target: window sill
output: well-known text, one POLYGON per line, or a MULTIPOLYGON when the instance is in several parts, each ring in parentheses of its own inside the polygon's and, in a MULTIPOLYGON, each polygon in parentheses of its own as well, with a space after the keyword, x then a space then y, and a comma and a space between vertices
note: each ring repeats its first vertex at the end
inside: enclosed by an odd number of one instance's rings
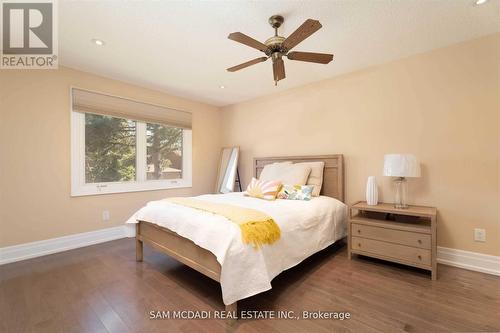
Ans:
POLYGON ((121 193, 136 192, 160 190, 164 190, 186 188, 192 188, 192 182, 187 180, 180 179, 178 180, 152 180, 144 182, 105 183, 82 185, 71 189, 71 197, 86 196, 121 193))

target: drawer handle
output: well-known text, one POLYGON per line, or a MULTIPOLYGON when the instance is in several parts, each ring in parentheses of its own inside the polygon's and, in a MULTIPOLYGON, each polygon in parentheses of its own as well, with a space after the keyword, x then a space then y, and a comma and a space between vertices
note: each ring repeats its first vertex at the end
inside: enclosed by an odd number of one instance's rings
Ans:
POLYGON ((419 239, 418 242, 420 244, 422 244, 422 240, 419 239))
POLYGON ((359 229, 357 231, 359 235, 361 232, 361 230, 359 229))
POLYGON ((421 260, 422 260, 422 259, 421 255, 418 255, 418 259, 421 260))
POLYGON ((358 243, 358 247, 361 247, 361 243, 358 243))

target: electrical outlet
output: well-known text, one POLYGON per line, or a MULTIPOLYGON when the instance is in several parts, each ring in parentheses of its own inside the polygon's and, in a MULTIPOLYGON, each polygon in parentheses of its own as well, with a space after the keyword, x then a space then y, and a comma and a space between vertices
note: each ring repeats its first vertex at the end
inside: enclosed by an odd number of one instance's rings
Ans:
POLYGON ((105 221, 105 222, 110 220, 110 212, 108 210, 104 210, 102 213, 102 220, 105 221))
POLYGON ((486 242, 486 233, 485 229, 475 228, 474 231, 474 241, 481 242, 486 242))

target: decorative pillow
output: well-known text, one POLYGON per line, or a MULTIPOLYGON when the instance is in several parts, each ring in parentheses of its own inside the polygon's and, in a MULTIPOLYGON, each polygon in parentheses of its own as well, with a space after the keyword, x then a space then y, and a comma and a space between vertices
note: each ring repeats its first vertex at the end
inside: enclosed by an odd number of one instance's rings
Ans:
POLYGON ((324 167, 325 163, 321 161, 319 162, 306 162, 296 163, 299 165, 305 165, 311 167, 311 172, 307 180, 306 185, 313 185, 314 187, 312 194, 315 197, 320 195, 321 187, 322 189, 324 167))
POLYGON ((265 181, 277 180, 282 182, 284 184, 288 184, 305 185, 311 171, 311 167, 306 165, 294 164, 285 162, 283 163, 269 164, 265 166, 260 175, 259 179, 265 181))
POLYGON ((278 194, 278 199, 297 200, 307 200, 305 201, 311 200, 314 186, 310 185, 283 185, 281 189, 278 194))
POLYGON ((277 195, 281 188, 282 183, 279 181, 265 181, 259 180, 253 177, 245 192, 244 191, 244 195, 267 200, 275 200, 277 195))

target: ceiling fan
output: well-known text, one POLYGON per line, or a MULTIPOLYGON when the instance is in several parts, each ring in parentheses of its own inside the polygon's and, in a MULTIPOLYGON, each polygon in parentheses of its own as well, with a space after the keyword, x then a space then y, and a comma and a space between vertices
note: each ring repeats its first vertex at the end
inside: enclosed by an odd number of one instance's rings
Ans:
POLYGON ((285 78, 285 70, 283 58, 285 56, 290 60, 294 60, 324 64, 328 64, 333 58, 332 54, 305 52, 290 52, 291 49, 310 36, 322 27, 319 21, 311 19, 307 19, 299 28, 286 38, 278 35, 278 28, 283 24, 284 20, 283 16, 279 15, 274 15, 269 18, 269 23, 275 30, 275 35, 262 43, 240 32, 236 32, 229 34, 228 38, 232 40, 249 46, 265 53, 266 56, 260 57, 226 69, 230 72, 234 72, 258 63, 263 62, 272 57, 273 65, 273 73, 275 84, 280 80, 285 78))

